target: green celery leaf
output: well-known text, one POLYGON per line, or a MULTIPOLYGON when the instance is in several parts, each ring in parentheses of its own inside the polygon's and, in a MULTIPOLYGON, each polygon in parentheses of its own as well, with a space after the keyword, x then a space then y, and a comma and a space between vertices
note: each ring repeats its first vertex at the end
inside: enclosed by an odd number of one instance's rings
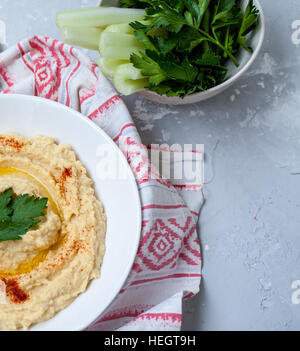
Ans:
POLYGON ((140 53, 139 55, 135 54, 132 54, 130 58, 133 65, 137 68, 141 70, 142 75, 149 78, 149 80, 150 84, 156 86, 158 85, 167 78, 165 73, 164 72, 157 63, 144 53, 140 53))
POLYGON ((177 34, 173 33, 170 35, 169 40, 170 41, 175 44, 178 51, 183 52, 185 51, 190 52, 196 47, 203 42, 207 41, 207 38, 200 33, 195 29, 191 27, 185 26, 184 26, 181 31, 177 34))
POLYGON ((194 81, 198 73, 197 68, 192 66, 189 61, 187 57, 185 57, 181 65, 179 61, 176 57, 169 55, 166 57, 162 54, 160 55, 155 52, 152 52, 146 49, 146 55, 156 62, 159 66, 164 72, 168 78, 174 80, 178 80, 182 82, 190 82, 194 81))
POLYGON ((135 30, 135 33, 134 33, 137 39, 145 45, 145 48, 151 51, 154 51, 159 52, 157 48, 154 43, 154 40, 149 36, 141 29, 135 30))
POLYGON ((242 16, 242 10, 238 7, 235 6, 235 0, 226 0, 228 1, 223 0, 220 5, 217 9, 213 17, 212 24, 215 30, 226 26, 232 25, 236 25, 240 24, 242 16))
POLYGON ((246 44, 246 35, 251 31, 256 28, 259 18, 259 13, 258 9, 254 6, 253 0, 249 0, 244 16, 242 22, 241 26, 239 31, 237 40, 242 47, 252 53, 252 49, 246 44))
POLYGON ((201 25, 202 19, 211 1, 212 0, 197 0, 199 1, 191 0, 183 0, 186 7, 188 11, 185 12, 185 17, 189 23, 191 25, 197 28, 201 25))
POLYGON ((213 51, 209 50, 205 52, 200 59, 196 59, 195 61, 198 65, 205 66, 220 66, 221 64, 221 56, 215 54, 213 51))
POLYGON ((181 29, 183 25, 187 24, 185 17, 179 12, 174 9, 170 6, 164 1, 161 1, 159 5, 151 10, 152 11, 147 11, 147 15, 144 19, 153 21, 152 24, 152 28, 155 30, 159 28, 167 28, 171 32, 178 33, 181 29))
POLYGON ((158 48, 159 46, 159 51, 164 55, 165 55, 174 49, 176 45, 176 41, 168 40, 170 39, 165 39, 161 37, 156 37, 155 39, 157 43, 158 48))

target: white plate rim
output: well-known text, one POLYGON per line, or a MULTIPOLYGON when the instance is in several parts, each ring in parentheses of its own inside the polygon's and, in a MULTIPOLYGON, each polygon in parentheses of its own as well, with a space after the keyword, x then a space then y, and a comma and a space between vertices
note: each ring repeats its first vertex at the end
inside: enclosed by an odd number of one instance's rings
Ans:
MULTIPOLYGON (((138 225, 136 229, 134 240, 134 247, 128 259, 128 263, 127 267, 119 281, 119 287, 114 289, 109 300, 106 307, 99 309, 97 317, 92 319, 89 323, 82 325, 75 330, 80 331, 85 329, 99 319, 100 316, 106 311, 117 296, 119 292, 122 288, 131 271, 133 265, 136 257, 141 237, 142 219, 142 215, 140 194, 138 188, 135 177, 131 168, 128 163, 126 158, 118 147, 105 131, 104 131, 94 122, 81 113, 59 102, 57 102, 41 97, 22 94, 0 94, 0 107, 1 105, 1 100, 4 99, 8 100, 23 99, 30 101, 38 101, 43 104, 47 104, 55 108, 62 109, 71 114, 76 118, 80 118, 83 123, 85 123, 98 132, 111 146, 119 155, 128 171, 128 175, 132 183, 135 184, 135 193, 136 199, 139 205, 139 210, 137 213, 137 221, 138 225)), ((44 330, 39 328, 40 323, 33 325, 34 330, 44 330)), ((130 117, 130 115, 126 107, 126 111, 130 117)), ((93 179, 95 183, 97 182, 93 179)))

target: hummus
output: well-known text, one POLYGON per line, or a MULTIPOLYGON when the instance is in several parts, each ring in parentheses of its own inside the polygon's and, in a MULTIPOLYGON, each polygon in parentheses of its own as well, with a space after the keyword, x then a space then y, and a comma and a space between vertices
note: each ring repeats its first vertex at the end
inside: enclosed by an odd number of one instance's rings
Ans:
POLYGON ((38 226, 32 229, 22 236, 22 240, 0 242, 0 284, 5 287, 5 296, 0 299, 0 330, 12 330, 22 328, 27 329, 32 325, 52 318, 55 314, 70 305, 79 294, 85 291, 90 280, 99 277, 101 265, 105 250, 106 219, 102 205, 96 198, 94 193, 93 184, 81 162, 77 160, 75 154, 68 145, 57 144, 54 138, 39 136, 28 138, 13 134, 1 134, 0 139, 0 194, 11 187, 16 195, 26 194, 48 198, 48 207, 38 226))

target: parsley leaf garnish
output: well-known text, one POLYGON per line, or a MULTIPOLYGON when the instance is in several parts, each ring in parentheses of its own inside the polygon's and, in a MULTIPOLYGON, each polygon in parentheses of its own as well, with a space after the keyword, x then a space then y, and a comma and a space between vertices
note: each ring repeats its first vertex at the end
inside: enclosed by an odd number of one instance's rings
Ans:
POLYGON ((12 240, 22 240, 21 236, 27 233, 31 229, 37 226, 40 222, 39 218, 45 215, 43 211, 47 208, 48 198, 40 198, 26 194, 18 196, 13 196, 13 189, 9 188, 4 192, 0 194, 0 242, 12 240))
POLYGON ((7 190, 0 195, 0 222, 5 222, 3 221, 9 220, 9 216, 10 216, 12 212, 12 208, 8 206, 11 203, 12 199, 13 192, 12 188, 11 188, 7 190))

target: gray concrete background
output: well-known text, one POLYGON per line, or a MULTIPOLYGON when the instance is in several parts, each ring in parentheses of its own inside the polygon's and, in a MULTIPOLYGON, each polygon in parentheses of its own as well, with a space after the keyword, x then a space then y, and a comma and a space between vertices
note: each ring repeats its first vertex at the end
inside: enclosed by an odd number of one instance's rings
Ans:
MULTIPOLYGON (((183 107, 169 107, 152 103, 140 97, 134 96, 125 99, 145 143, 172 143, 205 144, 206 154, 206 180, 211 180, 205 189, 206 202, 199 221, 200 235, 203 254, 203 279, 200 294, 184 304, 183 330, 300 330, 300 305, 292 305, 292 281, 300 280, 300 218, 299 214, 300 196, 300 48, 292 42, 292 23, 300 18, 300 0, 261 0, 266 16, 266 39, 260 55, 250 71, 230 89, 209 101, 183 107)), ((7 37, 9 46, 34 33, 61 38, 54 24, 55 12, 62 10, 95 5, 94 0, 0 0, 0 20, 7 22, 7 37)))

